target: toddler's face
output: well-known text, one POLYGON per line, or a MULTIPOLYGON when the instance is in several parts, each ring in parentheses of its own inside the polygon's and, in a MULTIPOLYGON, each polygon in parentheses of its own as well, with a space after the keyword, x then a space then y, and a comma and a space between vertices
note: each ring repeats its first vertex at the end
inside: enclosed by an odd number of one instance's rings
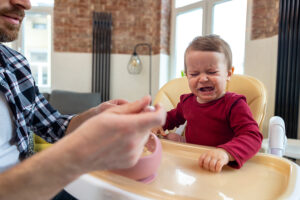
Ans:
POLYGON ((226 83, 232 73, 232 70, 228 70, 226 63, 226 59, 223 53, 214 52, 208 51, 196 51, 190 50, 186 55, 187 78, 188 78, 189 87, 193 94, 197 97, 197 101, 200 103, 206 103, 222 97, 225 93, 226 87, 226 83))

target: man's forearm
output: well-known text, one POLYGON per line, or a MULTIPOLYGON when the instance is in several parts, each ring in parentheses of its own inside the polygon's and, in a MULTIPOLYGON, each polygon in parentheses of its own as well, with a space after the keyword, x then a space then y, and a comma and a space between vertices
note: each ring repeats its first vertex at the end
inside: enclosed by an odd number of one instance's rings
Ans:
POLYGON ((20 199, 24 200, 41 199, 50 199, 62 189, 66 185, 80 175, 78 168, 77 170, 74 165, 75 152, 73 152, 73 156, 68 150, 68 146, 64 146, 64 144, 56 144, 50 148, 29 158, 18 165, 0 175, 0 199, 10 200, 20 199))
POLYGON ((78 127, 84 122, 88 119, 92 117, 97 114, 98 114, 97 109, 97 107, 94 107, 72 118, 67 128, 66 133, 67 134, 71 133, 73 131, 78 127))

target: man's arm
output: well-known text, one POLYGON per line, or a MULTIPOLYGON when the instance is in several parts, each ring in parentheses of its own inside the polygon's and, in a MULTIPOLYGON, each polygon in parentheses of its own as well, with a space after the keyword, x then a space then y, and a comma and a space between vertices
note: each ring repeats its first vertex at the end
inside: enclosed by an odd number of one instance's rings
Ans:
POLYGON ((21 199, 50 199, 56 194, 69 182, 70 182, 80 175, 70 167, 67 166, 71 164, 71 158, 66 155, 70 154, 63 147, 59 147, 60 145, 56 144, 52 147, 37 154, 19 164, 13 168, 1 174, 0 175, 0 199, 6 200, 21 199), (59 155, 61 152, 65 156, 59 155))
POLYGON ((164 124, 166 113, 158 105, 155 112, 142 112, 149 103, 151 98, 147 97, 138 101, 109 109, 100 114, 89 119, 76 129, 73 133, 68 135, 56 143, 51 147, 29 158, 15 167, 0 174, 0 199, 10 200, 11 199, 49 199, 62 189, 66 185, 82 174, 95 170, 118 169, 131 167, 136 163, 142 152, 144 145, 148 139, 151 128, 164 124))
POLYGON ((90 118, 104 111, 109 108, 127 103, 129 103, 126 100, 118 99, 107 101, 102 103, 97 106, 75 116, 65 115, 61 115, 57 110, 53 108, 45 98, 39 91, 37 87, 33 87, 35 88, 35 98, 34 100, 35 108, 33 111, 31 122, 31 129, 34 133, 38 135, 50 143, 53 143, 61 138, 68 133, 72 132, 74 130, 85 121, 90 118))

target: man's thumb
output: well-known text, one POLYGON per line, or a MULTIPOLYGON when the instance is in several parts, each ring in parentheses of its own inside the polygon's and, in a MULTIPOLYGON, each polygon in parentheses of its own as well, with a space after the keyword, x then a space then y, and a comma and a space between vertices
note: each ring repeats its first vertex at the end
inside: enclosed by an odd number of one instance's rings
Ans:
POLYGON ((129 103, 112 108, 111 111, 120 114, 129 114, 138 113, 144 110, 146 106, 148 106, 151 101, 151 97, 148 95, 139 100, 135 101, 131 103, 129 103))

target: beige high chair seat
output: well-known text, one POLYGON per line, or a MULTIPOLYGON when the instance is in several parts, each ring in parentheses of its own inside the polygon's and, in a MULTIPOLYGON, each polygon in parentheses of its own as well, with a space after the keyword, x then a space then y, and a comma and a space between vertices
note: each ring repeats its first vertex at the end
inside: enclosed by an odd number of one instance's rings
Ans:
MULTIPOLYGON (((244 95, 246 98, 254 119, 255 119, 259 126, 260 131, 262 131, 262 126, 266 111, 266 90, 262 82, 253 77, 245 75, 233 75, 228 83, 226 90, 232 92, 244 95)), ((186 76, 181 78, 177 78, 170 81, 163 86, 159 91, 156 96, 154 100, 154 105, 157 103, 161 103, 166 110, 168 111, 176 107, 180 99, 180 95, 187 93, 191 93, 189 88, 188 83, 186 76)))

